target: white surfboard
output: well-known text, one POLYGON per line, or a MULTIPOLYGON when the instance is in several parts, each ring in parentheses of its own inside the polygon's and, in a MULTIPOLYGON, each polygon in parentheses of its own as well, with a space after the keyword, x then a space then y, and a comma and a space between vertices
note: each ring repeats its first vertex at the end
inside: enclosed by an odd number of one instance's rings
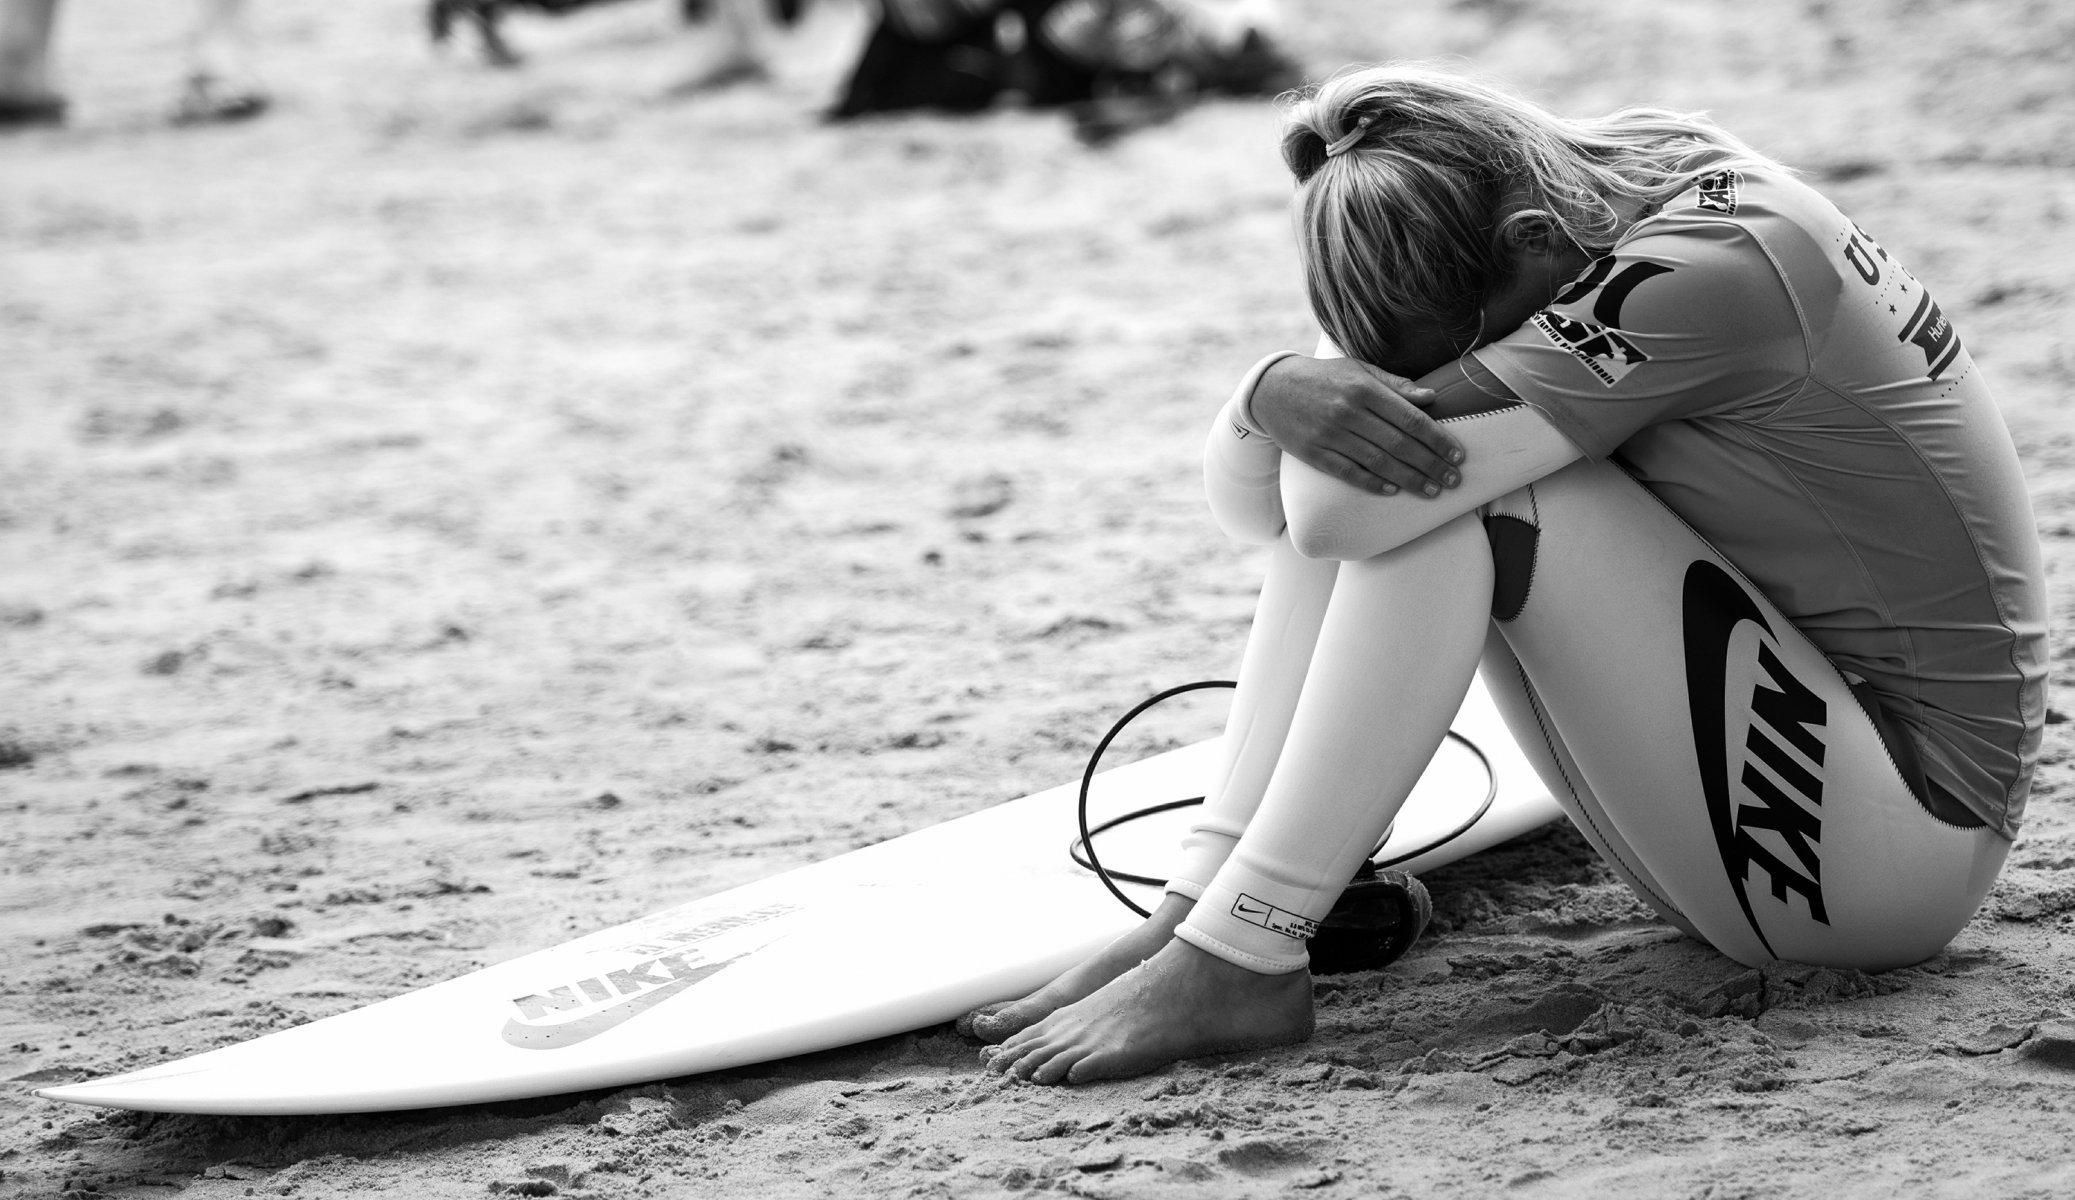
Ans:
MULTIPOLYGON (((649 916, 353 1011, 136 1072, 40 1090, 47 1099, 149 1111, 259 1115, 376 1111, 494 1101, 624 1085, 746 1065, 939 1024, 986 1002, 1025 994, 1135 925, 1137 918, 1067 853, 1076 838, 1076 782, 649 916)), ((1478 683, 1453 725, 1482 755, 1449 738, 1401 813, 1380 858, 1414 873, 1473 853, 1561 816, 1478 683)), ((1095 779, 1090 808, 1102 815, 1202 793, 1217 756, 1214 738, 1106 772, 1095 779)), ((1095 841, 1106 868, 1164 877, 1192 810, 1182 809, 1118 827, 1095 841)), ((1142 905, 1158 900, 1153 887, 1125 884, 1142 905)))

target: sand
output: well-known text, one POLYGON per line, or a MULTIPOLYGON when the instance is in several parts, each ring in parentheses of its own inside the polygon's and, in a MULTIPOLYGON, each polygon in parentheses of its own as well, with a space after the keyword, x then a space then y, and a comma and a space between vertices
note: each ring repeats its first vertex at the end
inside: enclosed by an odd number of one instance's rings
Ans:
MULTIPOLYGON (((1093 152, 1050 113, 819 124, 860 25, 857 9, 831 3, 781 46, 773 80, 703 96, 672 95, 702 46, 654 2, 509 26, 531 62, 514 74, 426 50, 415 2, 255 4, 276 110, 244 126, 171 130, 182 6, 104 0, 69 13, 61 45, 75 112, 69 128, 0 136, 0 1080, 0 1197, 979 1196, 1047 1192, 1092 1196, 2041 1197, 2075 1194, 2075 775, 2060 679, 2028 827, 1981 915, 1933 961, 1877 977, 1797 968, 1751 973, 1654 921, 1561 829, 1433 873, 1435 929, 1398 965, 1319 982, 1320 1031, 1308 1044, 1067 1091, 998 1081, 948 1027, 713 1076, 494 1106, 342 1118, 160 1118, 48 1104, 31 1087, 146 1065, 326 1015, 1066 780, 1114 714, 1159 687, 1232 670, 1261 564, 1210 526, 1196 480, 1201 428, 1258 353, 1309 344, 1265 103, 1222 101, 1093 152)), ((1289 41, 1315 69, 1384 56, 1459 55, 1576 112, 1639 99, 1700 108, 1802 168, 1932 287, 1998 391, 2032 485, 2063 648, 2075 563, 2075 171, 2075 14, 2057 2, 1289 0, 1289 41)))

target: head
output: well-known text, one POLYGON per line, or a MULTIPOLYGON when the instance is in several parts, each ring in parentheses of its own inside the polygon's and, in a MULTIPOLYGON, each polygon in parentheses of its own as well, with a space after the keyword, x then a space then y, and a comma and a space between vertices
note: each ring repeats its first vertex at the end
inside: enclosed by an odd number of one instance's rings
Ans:
POLYGON ((1587 263, 1609 251, 1626 227, 1707 171, 1727 165, 1773 166, 1703 118, 1631 108, 1597 121, 1571 121, 1476 79, 1426 66, 1398 65, 1352 69, 1287 102, 1282 153, 1297 181, 1296 216, 1301 257, 1313 311, 1330 338, 1348 355, 1415 377, 1517 327, 1587 263))

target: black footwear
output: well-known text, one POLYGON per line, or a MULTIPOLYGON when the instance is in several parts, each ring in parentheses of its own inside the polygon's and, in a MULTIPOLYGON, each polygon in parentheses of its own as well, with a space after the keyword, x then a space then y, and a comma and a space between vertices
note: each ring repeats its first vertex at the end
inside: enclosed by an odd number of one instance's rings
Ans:
POLYGON ((1426 888, 1415 877, 1398 870, 1377 871, 1373 865, 1365 862, 1309 943, 1312 974, 1322 975, 1381 969, 1407 952, 1432 918, 1432 900, 1426 888))
POLYGON ((174 125, 187 125, 241 121, 255 117, 266 111, 270 102, 264 93, 249 87, 229 87, 217 76, 199 71, 189 77, 171 118, 174 125))
POLYGON ((67 109, 67 101, 57 96, 31 96, 27 97, 0 97, 0 128, 24 128, 36 126, 63 124, 67 109))
POLYGON ((828 120, 840 121, 872 113, 925 109, 954 113, 977 113, 991 106, 1003 89, 1006 61, 996 45, 992 21, 973 20, 952 30, 943 41, 921 42, 904 35, 891 20, 882 19, 869 37, 836 105, 825 114, 828 120))

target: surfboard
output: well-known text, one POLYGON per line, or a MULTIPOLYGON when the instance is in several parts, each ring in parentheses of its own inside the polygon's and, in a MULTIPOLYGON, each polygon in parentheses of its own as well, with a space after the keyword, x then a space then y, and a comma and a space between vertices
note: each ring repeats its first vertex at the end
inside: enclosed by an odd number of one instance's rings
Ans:
MULTIPOLYGON (((1138 919, 1068 854, 1077 837, 1077 781, 682 905, 366 1007, 139 1071, 39 1090, 48 1099, 146 1111, 255 1115, 361 1112, 488 1102, 626 1085, 748 1065, 940 1024, 984 1003, 1027 993, 1132 927, 1138 919)), ((1378 858, 1415 873, 1451 861, 1550 822, 1562 814, 1510 737, 1480 681, 1463 704, 1447 739, 1401 811, 1378 858)), ((1091 809, 1112 813, 1202 793, 1217 760, 1214 738, 1106 771, 1093 781, 1091 809)), ((1183 808, 1123 825, 1096 840, 1105 867, 1164 878, 1191 813, 1183 808)), ((1157 888, 1125 883, 1142 905, 1158 900, 1157 888)))

